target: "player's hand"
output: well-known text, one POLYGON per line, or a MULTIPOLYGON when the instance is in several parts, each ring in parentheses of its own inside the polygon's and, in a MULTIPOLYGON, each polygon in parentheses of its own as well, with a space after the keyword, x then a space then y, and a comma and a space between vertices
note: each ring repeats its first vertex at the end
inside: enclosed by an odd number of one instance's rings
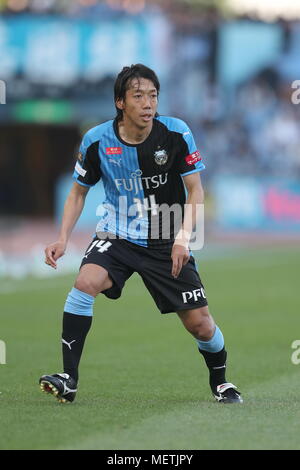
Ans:
POLYGON ((53 243, 46 247, 45 252, 45 263, 55 269, 57 268, 56 260, 60 258, 60 257, 64 255, 66 248, 66 243, 60 241, 56 241, 58 242, 53 243))
POLYGON ((172 266, 172 276, 176 279, 179 275, 181 271, 182 267, 188 263, 190 257, 188 248, 179 244, 174 243, 172 250, 171 257, 173 263, 172 266))

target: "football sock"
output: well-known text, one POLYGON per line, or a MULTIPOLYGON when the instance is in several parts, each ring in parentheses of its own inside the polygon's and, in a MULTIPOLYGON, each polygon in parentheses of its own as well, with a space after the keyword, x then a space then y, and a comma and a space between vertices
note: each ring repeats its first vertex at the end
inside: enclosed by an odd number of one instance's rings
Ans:
POLYGON ((78 380, 78 368, 82 352, 86 337, 91 326, 93 311, 94 297, 75 288, 73 288, 69 294, 65 304, 65 309, 63 317, 62 346, 64 372, 68 374, 77 382, 78 380))
POLYGON ((75 315, 64 311, 63 320, 62 345, 64 372, 70 375, 78 383, 78 368, 84 344, 88 332, 91 326, 92 320, 92 316, 87 316, 75 315))
POLYGON ((68 296, 65 304, 64 311, 77 315, 88 316, 93 316, 93 306, 95 299, 94 297, 73 287, 68 296))
POLYGON ((224 343, 224 338, 220 329, 216 326, 215 332, 213 336, 209 341, 205 341, 197 340, 198 348, 199 352, 203 355, 204 359, 209 370, 209 380, 210 386, 213 392, 216 393, 216 386, 226 382, 225 374, 226 372, 226 362, 227 354, 224 343))

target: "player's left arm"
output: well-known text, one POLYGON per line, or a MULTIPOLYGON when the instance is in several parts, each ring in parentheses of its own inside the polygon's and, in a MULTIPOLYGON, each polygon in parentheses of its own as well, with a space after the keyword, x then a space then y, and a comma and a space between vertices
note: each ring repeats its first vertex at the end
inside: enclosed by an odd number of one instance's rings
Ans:
POLYGON ((189 243, 193 229, 196 223, 198 212, 199 214, 199 205, 203 204, 204 200, 204 193, 199 172, 196 172, 182 177, 188 194, 187 201, 185 205, 184 217, 182 226, 175 238, 172 250, 171 259, 172 257, 172 277, 177 278, 183 266, 188 262, 190 257, 189 252, 189 243))

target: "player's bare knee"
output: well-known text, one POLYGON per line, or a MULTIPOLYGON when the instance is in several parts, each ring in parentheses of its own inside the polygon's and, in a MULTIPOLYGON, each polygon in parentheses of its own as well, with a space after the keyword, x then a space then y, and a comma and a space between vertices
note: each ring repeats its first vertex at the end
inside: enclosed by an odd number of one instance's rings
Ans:
POLYGON ((195 338, 203 340, 208 340, 213 336, 215 328, 215 326, 214 322, 209 314, 202 314, 197 320, 197 321, 189 325, 188 329, 189 331, 195 338))
POLYGON ((81 268, 78 276, 75 283, 75 287, 79 290, 95 297, 100 293, 112 287, 113 283, 106 269, 100 266, 92 264, 84 264, 81 268))
POLYGON ((95 292, 95 289, 93 284, 89 279, 81 277, 78 277, 74 285, 75 288, 90 295, 95 296, 97 295, 97 292, 95 292))
POLYGON ((199 325, 196 327, 193 333, 193 336, 197 339, 204 341, 209 341, 213 336, 215 329, 215 327, 212 327, 210 324, 204 323, 199 325))
POLYGON ((210 325, 205 322, 201 322, 201 323, 194 325, 189 329, 190 333, 197 339, 204 339, 202 340, 210 339, 210 338, 213 334, 213 330, 210 325))
POLYGON ((76 281, 74 286, 79 290, 95 297, 100 293, 105 290, 109 289, 112 285, 113 284, 110 278, 108 277, 104 280, 99 281, 85 276, 81 276, 79 275, 76 281))

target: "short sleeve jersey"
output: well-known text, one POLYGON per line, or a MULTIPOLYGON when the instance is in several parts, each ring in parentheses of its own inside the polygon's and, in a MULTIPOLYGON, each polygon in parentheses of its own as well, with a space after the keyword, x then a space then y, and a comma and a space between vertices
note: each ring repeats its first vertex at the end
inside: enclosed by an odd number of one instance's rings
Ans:
POLYGON ((84 135, 80 148, 73 176, 78 183, 84 186, 94 186, 102 177, 106 198, 103 205, 104 209, 96 230, 100 232, 110 232, 119 237, 149 248, 163 248, 171 245, 177 232, 178 223, 182 224, 186 195, 182 176, 202 171, 205 167, 190 130, 183 120, 170 117, 160 116, 154 119, 152 129, 145 141, 140 144, 129 144, 123 141, 119 135, 117 122, 113 119, 91 129, 84 135))

